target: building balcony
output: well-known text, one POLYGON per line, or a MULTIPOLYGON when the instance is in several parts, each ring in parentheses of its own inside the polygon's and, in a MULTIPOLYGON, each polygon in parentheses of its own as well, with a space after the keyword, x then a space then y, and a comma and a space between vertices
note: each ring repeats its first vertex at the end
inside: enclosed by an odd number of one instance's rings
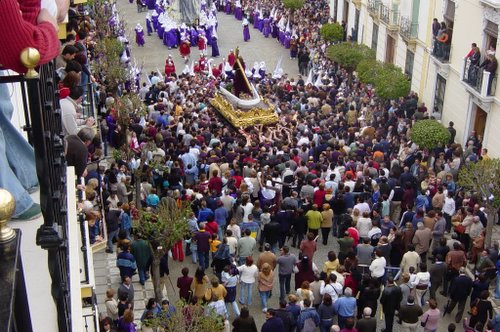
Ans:
POLYGON ((361 8, 362 0, 352 0, 352 2, 357 9, 359 10, 361 8))
POLYGON ((450 59, 451 49, 451 40, 450 43, 439 43, 441 42, 434 41, 434 43, 430 53, 435 61, 438 61, 442 63, 449 63, 450 59))
POLYGON ((381 2, 379 1, 381 0, 368 0, 368 4, 367 8, 370 15, 374 20, 379 20, 381 2))
POLYGON ((416 44, 416 40, 418 39, 418 23, 413 21, 409 18, 405 16, 401 16, 399 24, 400 28, 400 34, 402 38, 406 43, 411 44, 409 43, 416 44))
POLYGON ((394 32, 399 30, 399 11, 390 9, 390 7, 383 4, 380 4, 380 19, 387 27, 387 28, 390 32, 394 32))
POLYGON ((496 9, 500 9, 500 0, 480 0, 481 3, 488 6, 493 8, 496 9))
POLYGON ((491 73, 485 70, 478 65, 470 63, 470 59, 466 58, 463 63, 462 74, 462 82, 468 91, 478 97, 486 100, 494 97, 496 92, 497 76, 495 73, 491 73))

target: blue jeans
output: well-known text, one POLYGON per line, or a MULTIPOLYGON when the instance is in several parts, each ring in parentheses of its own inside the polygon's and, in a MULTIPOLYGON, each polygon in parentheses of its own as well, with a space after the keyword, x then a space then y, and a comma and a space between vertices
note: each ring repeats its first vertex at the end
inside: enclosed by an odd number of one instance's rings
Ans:
POLYGON ((244 265, 246 262, 246 257, 239 257, 238 261, 239 265, 244 265))
POLYGON ((199 267, 205 270, 209 267, 209 253, 207 252, 203 252, 197 251, 198 260, 199 264, 199 267))
POLYGON ((144 284, 146 280, 146 270, 138 268, 137 271, 138 271, 139 279, 141 284, 144 284))
POLYGON ((330 332, 331 327, 333 324, 333 319, 322 319, 319 326, 320 328, 320 332, 330 332))
POLYGON ((240 314, 240 311, 238 307, 238 305, 236 301, 235 301, 228 303, 227 301, 226 303, 226 307, 229 314, 229 307, 232 307, 233 312, 237 318, 240 314))
POLYGON ((253 283, 249 283, 241 282, 240 285, 240 303, 249 306, 251 306, 252 302, 252 297, 253 283))
POLYGON ((113 240, 117 235, 119 231, 119 229, 116 230, 111 232, 110 232, 106 235, 108 235, 107 245, 107 249, 113 252, 113 240))
POLYGON ((494 293, 495 299, 500 299, 500 275, 497 275, 496 278, 496 285, 494 293))
POLYGON ((16 217, 28 210, 34 203, 30 195, 27 190, 38 186, 38 181, 36 171, 34 153, 33 149, 11 122, 14 108, 11 102, 7 84, 0 84, 0 187, 9 191, 14 197, 16 204, 15 211, 12 217, 16 217))
POLYGON ((290 292, 290 288, 291 274, 279 274, 280 295, 280 300, 283 300, 290 292))
POLYGON ((267 308, 267 303, 271 293, 271 291, 259 291, 260 298, 261 304, 262 309, 263 309, 267 308))
POLYGON ((191 242, 191 246, 190 247, 192 254, 191 256, 192 260, 193 263, 196 264, 198 263, 197 254, 197 244, 193 242, 191 242))

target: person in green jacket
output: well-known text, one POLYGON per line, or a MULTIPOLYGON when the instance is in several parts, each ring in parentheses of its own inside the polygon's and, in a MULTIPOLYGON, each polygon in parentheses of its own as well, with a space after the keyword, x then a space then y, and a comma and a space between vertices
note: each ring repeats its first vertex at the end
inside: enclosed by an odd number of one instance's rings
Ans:
POLYGON ((140 235, 136 235, 136 240, 132 244, 132 248, 131 252, 136 260, 138 273, 139 275, 140 283, 144 286, 146 279, 150 278, 148 277, 148 271, 152 261, 152 253, 151 248, 148 242, 142 238, 140 235))

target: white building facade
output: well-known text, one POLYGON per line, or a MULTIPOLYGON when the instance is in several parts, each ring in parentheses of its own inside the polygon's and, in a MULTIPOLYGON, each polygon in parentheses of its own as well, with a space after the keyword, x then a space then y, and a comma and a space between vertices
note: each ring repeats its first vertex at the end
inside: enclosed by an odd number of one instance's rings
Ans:
POLYGON ((498 31, 500 23, 500 0, 331 0, 330 4, 331 16, 339 22, 346 21, 349 37, 370 47, 376 51, 377 60, 392 63, 401 68, 411 79, 411 89, 418 93, 421 102, 425 103, 430 113, 436 108, 440 114, 443 124, 448 125, 449 121, 454 121, 457 132, 456 141, 465 144, 470 134, 474 131, 483 138, 483 147, 488 148, 488 154, 493 157, 500 157, 500 144, 497 144, 496 128, 500 126, 500 92, 497 88, 496 72, 491 75, 480 67, 475 71, 474 80, 469 80, 470 66, 465 57, 470 50, 473 42, 481 49, 481 64, 489 50, 493 54, 498 42, 498 31), (450 37, 443 53, 435 53, 434 40, 432 28, 433 18, 445 23, 450 37))

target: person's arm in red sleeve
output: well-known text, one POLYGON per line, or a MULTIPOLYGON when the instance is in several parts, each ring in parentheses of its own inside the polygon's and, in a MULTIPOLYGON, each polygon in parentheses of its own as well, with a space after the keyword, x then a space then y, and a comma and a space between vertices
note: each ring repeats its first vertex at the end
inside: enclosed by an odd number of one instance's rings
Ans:
POLYGON ((40 59, 39 64, 44 64, 55 58, 59 54, 60 44, 54 23, 47 17, 48 13, 46 10, 40 10, 40 0, 20 0, 20 2, 13 0, 0 0, 0 46, 0 64, 5 68, 14 70, 20 73, 26 72, 26 68, 22 64, 20 60, 20 53, 27 47, 32 47, 37 49, 40 54, 40 59), (31 8, 28 6, 38 6, 31 8), (24 9, 23 14, 20 9, 24 9))

